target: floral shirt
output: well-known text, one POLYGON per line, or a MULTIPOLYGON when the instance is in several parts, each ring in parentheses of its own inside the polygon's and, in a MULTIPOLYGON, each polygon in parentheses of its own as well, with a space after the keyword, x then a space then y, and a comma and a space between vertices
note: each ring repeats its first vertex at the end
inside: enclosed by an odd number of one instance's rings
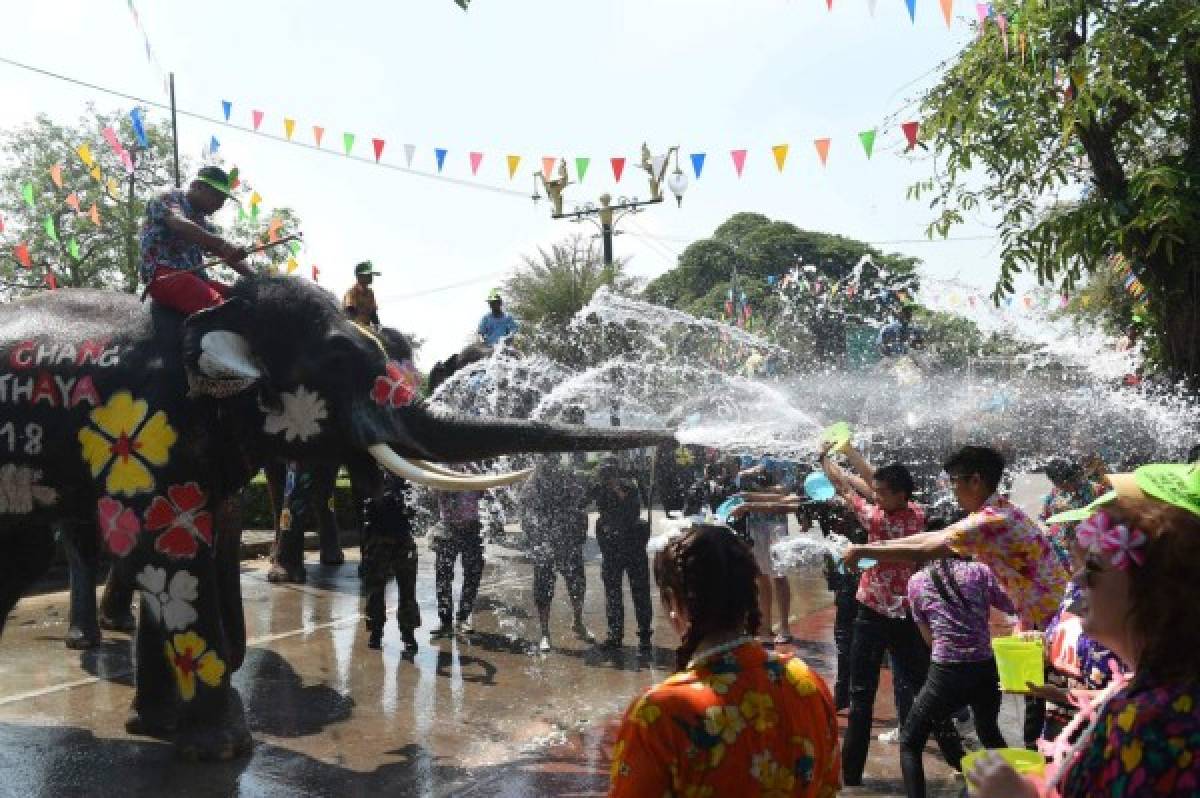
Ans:
POLYGON ((1041 525, 1005 497, 995 494, 984 503, 982 508, 948 528, 950 546, 957 553, 974 558, 990 567, 1001 585, 1013 601, 1023 630, 1043 629, 1060 604, 1066 592, 1069 575, 1041 525))
POLYGON ((1104 709, 1092 734, 1091 743, 1084 748, 1067 773, 1060 792, 1064 798, 1093 798, 1097 796, 1136 798, 1155 796, 1195 796, 1200 794, 1200 683, 1155 686, 1141 683, 1136 680, 1117 693, 1104 709))
POLYGON ((464 524, 479 520, 479 503, 483 496, 483 491, 439 491, 437 495, 440 518, 444 524, 464 524))
MULTIPOLYGON (((862 572, 856 597, 857 601, 879 613, 892 618, 902 618, 908 615, 908 583, 914 572, 914 565, 907 563, 881 563, 862 572)), ((861 525, 867 532, 867 540, 869 544, 891 539, 906 537, 924 531, 925 516, 923 508, 911 501, 904 509, 887 513, 877 506, 856 495, 850 503, 861 525)))
POLYGON ((990 606, 1009 614, 1015 612, 1011 599, 1000 588, 990 568, 978 562, 954 560, 944 571, 937 562, 916 572, 908 583, 908 596, 914 620, 930 628, 932 639, 932 661, 944 664, 986 661, 993 656, 989 623, 990 606), (937 578, 942 581, 946 597, 939 591, 931 571, 938 568, 937 578), (946 569, 954 579, 954 585, 946 584, 946 569))
MULTIPOLYGON (((203 262, 204 250, 201 246, 182 239, 166 226, 166 221, 172 214, 184 218, 215 234, 218 230, 197 210, 188 201, 184 190, 176 189, 165 192, 147 203, 145 220, 140 232, 141 261, 139 274, 143 282, 149 283, 158 267, 185 269, 197 267, 203 262)), ((208 276, 201 270, 195 273, 204 280, 208 276)))
POLYGON ((774 798, 834 796, 840 787, 840 762, 835 711, 827 684, 798 657, 767 651, 759 644, 748 642, 727 653, 715 656, 648 689, 626 712, 612 755, 610 798, 774 798))
MULTIPOLYGON (((1082 481, 1076 490, 1062 490, 1055 485, 1043 499, 1039 520, 1043 522, 1054 515, 1089 505, 1104 492, 1103 488, 1091 481, 1082 481)), ((1048 534, 1060 557, 1069 569, 1070 558, 1069 553, 1074 537, 1074 528, 1077 524, 1069 523, 1047 525, 1048 534)))

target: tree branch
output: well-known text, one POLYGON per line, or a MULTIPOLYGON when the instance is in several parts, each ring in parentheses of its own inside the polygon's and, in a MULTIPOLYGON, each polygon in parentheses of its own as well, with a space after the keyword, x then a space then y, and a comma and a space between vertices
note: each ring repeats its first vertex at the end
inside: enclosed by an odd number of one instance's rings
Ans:
POLYGON ((1194 48, 1184 59, 1184 68, 1190 103, 1190 123, 1189 140, 1186 155, 1186 162, 1190 164, 1195 168, 1200 166, 1200 54, 1195 53, 1194 48))

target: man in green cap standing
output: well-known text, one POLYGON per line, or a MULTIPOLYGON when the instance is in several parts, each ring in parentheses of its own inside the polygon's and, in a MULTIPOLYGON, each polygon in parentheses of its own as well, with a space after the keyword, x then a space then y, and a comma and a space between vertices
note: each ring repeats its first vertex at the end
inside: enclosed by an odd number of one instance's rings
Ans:
POLYGON ((519 328, 517 321, 508 313, 503 310, 503 301, 498 289, 492 289, 487 299, 490 310, 480 321, 477 332, 481 340, 488 345, 494 346, 516 333, 519 328))
POLYGON ((186 315, 221 304, 229 286, 210 279, 202 267, 205 252, 215 253, 244 277, 253 272, 241 263, 246 257, 246 250, 222 238, 208 218, 222 207, 236 185, 236 168, 229 174, 215 165, 201 168, 187 190, 173 189, 165 192, 149 202, 140 235, 140 278, 146 283, 149 297, 186 315))
POLYGON ((356 283, 346 293, 343 300, 343 308, 349 318, 359 324, 365 326, 380 326, 377 304, 371 285, 374 277, 380 274, 375 271, 371 261, 362 261, 355 266, 356 283))

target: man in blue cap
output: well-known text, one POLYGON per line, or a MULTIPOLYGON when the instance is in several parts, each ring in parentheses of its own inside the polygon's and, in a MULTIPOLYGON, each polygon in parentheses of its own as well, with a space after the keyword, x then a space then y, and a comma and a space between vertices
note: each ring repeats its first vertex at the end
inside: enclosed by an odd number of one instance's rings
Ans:
POLYGON ((477 332, 483 342, 489 345, 494 346, 517 332, 519 328, 518 322, 508 313, 503 310, 503 301, 498 289, 493 288, 487 299, 490 310, 480 321, 477 332))

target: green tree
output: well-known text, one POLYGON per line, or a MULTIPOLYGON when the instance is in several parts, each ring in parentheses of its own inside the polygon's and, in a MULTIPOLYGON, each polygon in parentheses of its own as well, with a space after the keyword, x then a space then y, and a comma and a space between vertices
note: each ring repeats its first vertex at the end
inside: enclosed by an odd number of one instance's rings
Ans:
POLYGON ((999 212, 1003 246, 996 298, 1012 292, 1015 273, 1033 270, 1041 282, 1058 282, 1069 290, 1084 276, 1102 267, 1110 253, 1120 253, 1133 263, 1147 289, 1148 320, 1158 340, 1157 354, 1166 372, 1195 381, 1200 377, 1200 5, 1193 0, 1098 0, 1080 3, 1046 3, 1041 0, 995 0, 984 34, 967 45, 922 100, 921 131, 937 159, 937 176, 913 186, 909 195, 930 199, 936 214, 929 232, 943 235, 982 206, 999 212), (1010 34, 1007 52, 996 22, 1005 14, 1010 34))
POLYGON ((551 246, 549 250, 539 248, 537 257, 523 256, 522 262, 504 283, 505 299, 514 315, 526 323, 564 324, 588 303, 602 285, 622 294, 637 288, 638 280, 626 275, 624 262, 619 260, 609 266, 605 265, 593 243, 579 235, 575 235, 551 246))

